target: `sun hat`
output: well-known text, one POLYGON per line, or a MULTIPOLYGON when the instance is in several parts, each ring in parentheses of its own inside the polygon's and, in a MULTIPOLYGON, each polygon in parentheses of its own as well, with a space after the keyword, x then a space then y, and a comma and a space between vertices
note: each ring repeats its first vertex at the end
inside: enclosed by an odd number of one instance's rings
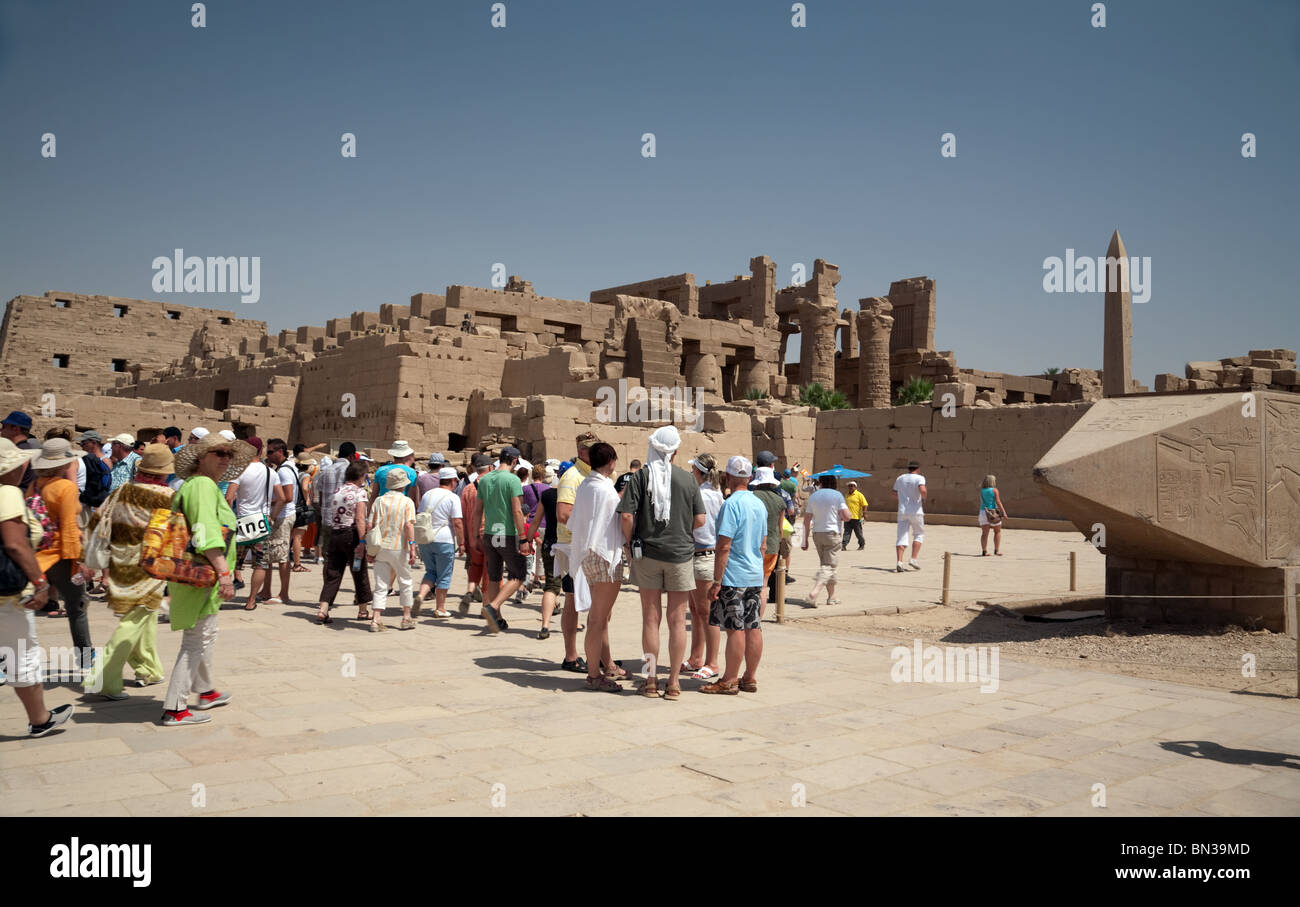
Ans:
POLYGON ((516 469, 526 469, 531 473, 534 467, 532 463, 521 457, 516 464, 516 469))
POLYGON ((435 452, 430 454, 428 462, 430 466, 438 466, 440 467, 446 464, 446 459, 442 454, 435 452))
POLYGON ((220 430, 218 433, 219 435, 229 441, 233 441, 237 439, 233 431, 226 429, 228 430, 220 430))
POLYGON ((747 477, 751 476, 753 470, 750 462, 742 456, 737 455, 730 458, 726 470, 728 475, 736 477, 747 477))
POLYGON ((174 452, 174 472, 179 478, 186 479, 195 474, 199 460, 208 453, 214 450, 230 450, 233 455, 225 472, 216 481, 232 481, 237 480, 249 463, 254 459, 256 452, 252 445, 244 441, 236 441, 232 442, 218 436, 210 436, 202 440, 184 447, 174 452))
POLYGON ((314 465, 317 461, 313 456, 305 452, 298 454, 295 460, 298 465, 314 465))
POLYGON ((405 440, 399 440, 394 443, 394 446, 387 451, 387 454, 395 460, 414 455, 415 452, 405 440))
POLYGON ((555 467, 547 465, 544 469, 543 482, 549 485, 554 485, 558 480, 558 476, 555 467))
POLYGON ((0 475, 6 474, 11 471, 29 463, 41 451, 34 449, 20 449, 8 439, 0 438, 0 475))
POLYGON ((136 471, 164 477, 174 473, 175 459, 171 449, 161 443, 151 443, 146 445, 136 466, 136 471))
POLYGON ((772 466, 760 466, 755 469, 753 478, 749 484, 752 486, 775 485, 779 484, 775 476, 772 466))
POLYGON ((411 483, 404 469, 392 468, 386 474, 385 486, 387 491, 400 490, 411 483))
POLYGON ((5 417, 2 424, 7 425, 14 425, 29 433, 33 423, 31 417, 26 413, 22 411, 12 411, 9 415, 5 417))
POLYGON ((93 430, 87 430, 79 434, 76 439, 76 443, 82 443, 88 441, 94 441, 102 444, 103 440, 99 433, 93 430))
POLYGON ((38 470, 58 467, 66 465, 76 458, 71 449, 71 442, 62 438, 50 438, 43 443, 39 453, 39 457, 33 461, 32 468, 38 470))
POLYGON ((438 470, 437 475, 440 482, 446 480, 454 480, 458 479, 458 475, 457 471, 454 467, 444 466, 438 470))

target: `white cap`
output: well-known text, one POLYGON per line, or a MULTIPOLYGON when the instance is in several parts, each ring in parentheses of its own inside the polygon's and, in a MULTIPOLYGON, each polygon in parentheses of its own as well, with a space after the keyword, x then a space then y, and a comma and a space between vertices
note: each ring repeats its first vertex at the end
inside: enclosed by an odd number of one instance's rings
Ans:
POLYGON ((133 446, 136 440, 134 436, 128 433, 122 433, 110 439, 111 442, 115 442, 123 445, 129 448, 133 446))
POLYGON ((192 429, 190 435, 197 438, 201 441, 209 435, 209 430, 200 426, 192 429))
POLYGON ((449 466, 439 468, 437 475, 440 481, 445 480, 454 480, 458 478, 458 474, 456 469, 449 466))
POLYGON ((387 451, 388 455, 394 459, 398 459, 413 455, 414 451, 405 440, 399 440, 394 443, 394 446, 387 451))
POLYGON ((769 466, 760 466, 755 469, 753 478, 750 483, 751 486, 769 484, 774 485, 778 484, 773 468, 769 466))
POLYGON ((753 472, 752 463, 742 456, 737 455, 729 459, 726 471, 728 475, 744 478, 751 476, 753 472))
POLYGON ((228 441, 235 441, 236 437, 233 431, 229 430, 220 430, 218 433, 221 437, 228 441))
POLYGON ((520 457, 515 467, 516 470, 521 468, 526 469, 531 473, 532 469, 534 468, 532 463, 520 457))
POLYGON ((358 456, 359 461, 368 462, 374 462, 372 458, 369 457, 363 453, 359 453, 358 456))

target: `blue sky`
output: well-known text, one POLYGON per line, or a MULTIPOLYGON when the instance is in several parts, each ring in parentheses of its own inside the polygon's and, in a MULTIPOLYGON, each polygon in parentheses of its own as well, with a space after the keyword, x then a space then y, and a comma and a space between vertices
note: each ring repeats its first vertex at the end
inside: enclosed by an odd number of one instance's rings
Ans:
POLYGON ((684 271, 718 282, 746 272, 751 255, 771 254, 785 286, 792 264, 823 257, 841 267, 840 305, 887 292, 891 280, 924 274, 938 280, 938 347, 955 351, 961 366, 1032 374, 1048 366, 1101 367, 1102 295, 1047 294, 1042 287, 1044 257, 1104 254, 1112 230, 1119 227, 1131 255, 1152 257, 1152 300, 1134 307, 1134 376, 1181 370, 1184 362, 1300 343, 1295 267, 1300 244, 1300 4, 1287 0, 1106 3, 1107 28, 1091 28, 1091 1, 850 3, 807 0, 807 28, 791 28, 791 2, 507 2, 507 28, 491 28, 489 2, 208 2, 206 29, 191 28, 190 2, 0 2, 0 300, 52 290, 151 298, 233 309, 279 330, 461 284, 488 286, 495 261, 548 295, 581 299, 596 288, 684 271), (262 301, 242 306, 236 296, 154 293, 150 262, 179 246, 188 254, 261 256, 262 301), (340 157, 341 133, 357 135, 357 158, 340 157), (1257 135, 1258 157, 1241 157, 1241 133, 1257 135), (940 135, 955 133, 957 157, 940 157, 940 135), (44 132, 57 135, 57 158, 39 155, 44 132), (641 157, 642 133, 656 134, 657 157, 641 157))

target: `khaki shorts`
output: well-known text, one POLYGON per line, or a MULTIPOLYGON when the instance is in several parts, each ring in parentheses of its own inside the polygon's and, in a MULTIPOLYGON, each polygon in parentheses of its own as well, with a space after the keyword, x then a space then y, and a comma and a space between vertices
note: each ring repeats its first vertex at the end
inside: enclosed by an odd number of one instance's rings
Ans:
POLYGON ((813 541, 819 556, 820 565, 816 575, 815 582, 825 584, 835 580, 839 559, 841 540, 840 532, 813 532, 813 541))
POLYGON ((701 555, 697 555, 693 557, 694 565, 694 577, 697 582, 713 582, 714 578, 715 556, 715 552, 711 550, 706 553, 701 555))
POLYGON ((293 519, 285 516, 274 521, 272 532, 265 540, 254 547, 254 567, 266 569, 288 561, 293 527, 293 519), (259 557, 259 548, 261 552, 259 557))
POLYGON ((694 569, 691 560, 701 560, 694 558, 680 564, 676 564, 650 558, 633 558, 630 563, 630 582, 642 589, 653 590, 657 589, 669 592, 688 592, 696 589, 694 569))

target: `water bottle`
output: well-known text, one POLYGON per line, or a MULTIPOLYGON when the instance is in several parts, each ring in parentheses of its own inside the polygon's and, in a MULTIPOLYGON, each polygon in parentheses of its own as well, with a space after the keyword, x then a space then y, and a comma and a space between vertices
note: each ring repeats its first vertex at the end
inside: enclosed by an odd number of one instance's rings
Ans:
POLYGON ((359 553, 356 553, 352 562, 352 572, 360 572, 364 561, 363 555, 359 553))
POLYGON ((74 571, 70 580, 73 585, 79 586, 83 586, 86 581, 80 571, 74 571))

